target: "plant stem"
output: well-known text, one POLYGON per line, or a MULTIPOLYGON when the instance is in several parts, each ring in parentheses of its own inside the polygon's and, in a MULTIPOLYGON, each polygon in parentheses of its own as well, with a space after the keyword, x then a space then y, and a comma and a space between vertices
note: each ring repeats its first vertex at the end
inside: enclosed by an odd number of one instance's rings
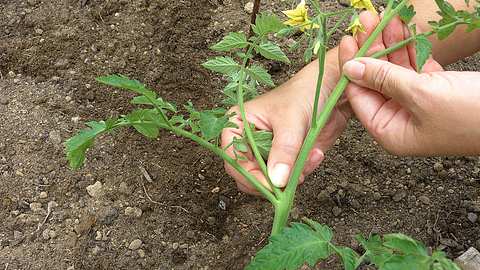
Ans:
POLYGON ((272 203, 275 208, 278 203, 278 201, 272 193, 272 192, 265 187, 250 173, 241 166, 222 149, 198 136, 190 132, 180 128, 173 126, 169 126, 165 124, 161 124, 156 122, 144 121, 133 122, 127 121, 123 121, 116 124, 111 128, 123 127, 130 126, 136 124, 140 124, 151 123, 156 125, 160 128, 168 130, 179 136, 184 137, 193 141, 197 143, 201 146, 214 153, 224 160, 242 175, 253 186, 268 200, 272 203))
POLYGON ((311 125, 313 128, 316 124, 316 119, 318 112, 319 101, 321 93, 321 88, 323 84, 323 80, 325 68, 326 52, 326 48, 328 40, 326 26, 327 22, 326 17, 322 16, 320 19, 320 29, 317 34, 321 36, 321 45, 318 52, 318 57, 319 71, 317 81, 313 110, 312 117, 312 121, 311 125))
MULTIPOLYGON (((275 214, 280 217, 287 216, 292 207, 299 179, 302 172, 309 153, 313 147, 316 141, 316 139, 328 121, 332 112, 343 93, 349 82, 348 78, 344 75, 342 75, 337 85, 327 100, 322 111, 316 120, 316 125, 310 129, 303 144, 292 172, 287 186, 284 192, 286 197, 282 196, 280 202, 281 206, 275 208, 288 213, 275 214), (284 203, 288 206, 283 206, 284 203)), ((395 9, 392 9, 393 1, 389 0, 384 16, 379 24, 354 57, 361 57, 365 55, 373 43, 396 14, 404 7, 408 0, 402 0, 395 9)), ((273 228, 283 228, 286 224, 288 218, 278 218, 274 220, 273 228)))

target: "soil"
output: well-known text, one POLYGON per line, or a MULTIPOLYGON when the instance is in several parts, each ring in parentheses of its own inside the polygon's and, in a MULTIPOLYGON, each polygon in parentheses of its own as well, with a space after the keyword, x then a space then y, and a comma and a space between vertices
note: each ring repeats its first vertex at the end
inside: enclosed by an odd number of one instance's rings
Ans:
MULTIPOLYGON (((157 90, 161 96, 178 104, 190 101, 202 108, 212 107, 220 99, 221 79, 206 72, 199 66, 211 53, 207 47, 229 31, 245 30, 250 16, 243 9, 245 1, 223 0, 170 1, 154 0, 83 0, 19 1, 8 0, 0 2, 0 212, 0 268, 13 269, 242 269, 254 254, 266 243, 272 218, 272 208, 264 201, 238 192, 232 180, 224 173, 221 160, 194 144, 165 132, 153 142, 128 129, 99 139, 84 169, 76 171, 69 170, 64 156, 62 142, 84 126, 84 121, 101 119, 128 112, 128 93, 106 89, 93 82, 97 75, 120 73, 139 79, 157 90), (91 188, 97 181, 101 183, 96 193, 91 188), (140 168, 144 168, 151 179, 145 178, 140 168)), ((358 123, 354 121, 329 154, 326 161, 300 188, 293 220, 305 216, 329 225, 336 231, 336 242, 356 246, 352 239, 358 233, 404 232, 423 241, 430 247, 443 249, 453 258, 472 246, 480 247, 480 224, 473 219, 480 209, 480 161, 478 157, 440 158, 401 158, 388 155, 373 141, 358 123)), ((451 69, 480 71, 479 56, 454 64, 451 69)), ((301 67, 301 58, 290 67, 281 66, 274 78, 282 82, 301 67)), ((279 10, 289 6, 290 1, 266 1, 268 8, 279 10)), ((340 269, 338 263, 333 260, 316 268, 340 269)), ((321 2, 328 10, 339 6, 334 0, 321 2)))

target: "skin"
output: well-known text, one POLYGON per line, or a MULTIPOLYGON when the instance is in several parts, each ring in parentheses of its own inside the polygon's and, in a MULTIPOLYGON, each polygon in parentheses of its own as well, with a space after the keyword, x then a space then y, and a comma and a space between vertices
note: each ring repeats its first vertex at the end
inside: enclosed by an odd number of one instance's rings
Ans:
MULTIPOLYGON (((310 154, 303 175, 309 175, 323 160, 326 152, 333 144, 343 131, 354 112, 357 117, 377 140, 389 151, 396 154, 410 155, 467 154, 461 151, 449 152, 444 145, 449 143, 454 149, 472 149, 463 141, 467 134, 452 134, 433 138, 427 134, 442 132, 446 134, 448 130, 455 130, 459 133, 459 128, 480 126, 478 123, 469 122, 457 129, 457 120, 473 118, 468 116, 471 111, 459 112, 479 91, 472 91, 470 96, 464 93, 451 97, 460 89, 469 89, 473 84, 466 81, 480 77, 477 73, 442 73, 441 65, 452 63, 480 50, 480 31, 468 34, 462 28, 458 28, 449 38, 441 42, 432 37, 434 58, 439 62, 429 60, 425 68, 428 75, 413 74, 414 47, 404 48, 384 58, 380 62, 361 59, 360 65, 365 66, 365 73, 347 88, 345 97, 340 101, 310 154), (402 85, 404 90, 414 86, 423 85, 423 100, 428 101, 431 107, 451 105, 456 97, 462 95, 462 100, 457 109, 450 107, 437 117, 434 109, 414 112, 407 101, 411 96, 406 95, 399 99, 392 87, 402 79, 398 76, 390 76, 401 67, 404 72, 402 76, 409 75, 408 79, 420 77, 408 85, 402 85), (375 76, 375 71, 386 69, 392 84, 387 87, 378 87, 378 80, 385 78, 375 76), (452 81, 452 87, 432 99, 428 96, 452 81), (460 114, 462 118, 439 122, 450 114, 460 114), (389 132, 397 132, 411 130, 399 139, 389 132), (382 118, 372 121, 372 116, 380 110, 382 118), (462 79, 468 87, 459 84, 462 79), (423 135, 413 139, 421 131, 423 135), (385 66, 388 60, 392 65, 385 66), (429 78, 436 78, 430 83, 429 78), (421 113, 426 116, 420 119, 421 113), (462 46, 456 46, 461 42, 462 46), (377 103, 368 104, 373 101, 377 103)), ((267 165, 272 182, 279 187, 284 187, 310 124, 312 112, 318 68, 318 63, 314 62, 305 67, 287 82, 276 89, 247 103, 246 108, 248 121, 255 124, 256 128, 273 131, 274 139, 267 165)), ((327 52, 325 73, 320 104, 324 102, 338 81, 343 64, 351 58, 379 22, 378 16, 364 11, 359 17, 367 32, 358 34, 356 38, 348 37, 343 39, 339 49, 335 48, 327 52)), ((405 38, 408 34, 400 20, 396 18, 384 31, 383 35, 373 44, 369 53, 381 50, 405 38)), ((418 13, 414 20, 420 31, 429 31, 427 21, 438 19, 434 1, 411 1, 418 13)), ((267 182, 251 153, 246 153, 247 160, 240 162, 242 166, 254 175, 267 187, 267 182)), ((232 168, 227 163, 224 168, 235 180, 240 190, 252 194, 258 194, 255 189, 232 168)), ((242 121, 238 118, 234 118, 240 129, 226 129, 222 134, 222 145, 226 146, 236 137, 242 136, 242 121)), ((467 9, 464 0, 448 1, 458 9, 467 9)), ((359 71, 358 65, 354 67, 356 62, 347 64, 352 68, 345 70, 354 73, 359 71)), ((228 148, 229 154, 233 157, 233 148, 228 148)), ((231 111, 239 111, 235 106, 231 111)))

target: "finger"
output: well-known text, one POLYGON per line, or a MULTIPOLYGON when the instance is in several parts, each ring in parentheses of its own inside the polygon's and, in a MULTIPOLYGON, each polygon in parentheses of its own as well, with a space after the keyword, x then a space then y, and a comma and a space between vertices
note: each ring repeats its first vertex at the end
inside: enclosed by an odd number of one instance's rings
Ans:
POLYGON ((285 114, 283 118, 279 118, 278 122, 273 122, 272 125, 274 131, 274 135, 271 149, 268 160, 268 173, 273 185, 280 187, 285 187, 288 181, 291 171, 296 160, 306 134, 305 131, 308 125, 306 120, 297 114, 288 113, 290 114, 285 114))
MULTIPOLYGON (((365 28, 365 32, 360 32, 356 35, 356 39, 359 47, 363 46, 372 33, 380 22, 380 17, 376 14, 372 12, 368 11, 364 11, 359 15, 360 21, 365 28)), ((377 39, 373 42, 368 51, 366 55, 370 55, 374 53, 386 49, 384 44, 382 35, 378 35, 377 39)), ((385 56, 381 59, 387 59, 385 56)))
MULTIPOLYGON (((409 37, 409 32, 405 33, 405 30, 409 31, 404 25, 400 18, 396 15, 390 22, 384 30, 382 34, 383 40, 386 48, 391 47, 404 40, 409 37)), ((415 68, 411 64, 410 60, 410 56, 407 48, 403 47, 388 55, 388 59, 391 63, 399 65, 413 70, 415 68)))
POLYGON ((356 84, 376 91, 381 94, 394 99, 401 104, 409 108, 415 106, 415 102, 419 91, 416 82, 419 76, 416 72, 385 61, 369 58, 360 58, 347 62, 343 67, 343 71, 350 80, 356 84))
POLYGON ((339 58, 340 70, 341 70, 344 64, 355 57, 355 54, 358 52, 359 48, 357 44, 357 42, 354 37, 348 36, 344 36, 341 41, 339 47, 339 58))

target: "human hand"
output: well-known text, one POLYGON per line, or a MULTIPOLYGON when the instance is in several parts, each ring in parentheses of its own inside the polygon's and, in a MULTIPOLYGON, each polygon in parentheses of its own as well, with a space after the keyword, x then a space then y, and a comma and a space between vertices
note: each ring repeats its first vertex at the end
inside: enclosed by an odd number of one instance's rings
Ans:
MULTIPOLYGON (((366 34, 361 34, 356 38, 346 37, 341 41, 339 57, 344 72, 352 82, 345 92, 356 116, 376 140, 389 152, 399 155, 415 155, 420 156, 443 155, 480 155, 480 119, 477 114, 480 109, 480 72, 445 72, 439 64, 432 59, 428 60, 421 75, 415 72, 415 48, 411 46, 397 51, 384 58, 390 62, 369 58, 361 58, 349 61, 353 57, 365 40, 366 34)), ((391 22, 377 41, 374 51, 382 50, 408 37, 408 31, 398 18, 391 22)), ((363 20, 367 17, 372 18, 376 15, 366 13, 361 15, 363 20)))
MULTIPOLYGON (((272 131, 274 136, 267 164, 269 175, 273 184, 279 187, 285 187, 301 146, 310 126, 312 114, 318 68, 318 62, 313 62, 307 66, 286 83, 275 89, 245 104, 248 121, 258 129, 272 131)), ((301 183, 304 176, 309 174, 324 160, 324 154, 331 146, 344 129, 351 114, 347 102, 342 102, 335 110, 329 123, 311 151, 302 176, 301 183)), ((326 54, 326 68, 322 90, 321 102, 322 104, 339 79, 338 52, 335 48, 326 54)), ((231 121, 237 124, 239 128, 225 129, 222 134, 222 146, 224 147, 230 144, 234 137, 242 137, 243 124, 237 108, 235 107, 231 110, 237 113, 231 121)), ((239 161, 242 167, 251 173, 267 187, 269 186, 257 162, 251 153, 246 153, 246 161, 239 161)), ((236 171, 225 162, 225 169, 236 181, 238 188, 242 191, 253 194, 257 194, 256 190, 236 171)), ((226 151, 234 158, 233 148, 231 147, 226 151)))

